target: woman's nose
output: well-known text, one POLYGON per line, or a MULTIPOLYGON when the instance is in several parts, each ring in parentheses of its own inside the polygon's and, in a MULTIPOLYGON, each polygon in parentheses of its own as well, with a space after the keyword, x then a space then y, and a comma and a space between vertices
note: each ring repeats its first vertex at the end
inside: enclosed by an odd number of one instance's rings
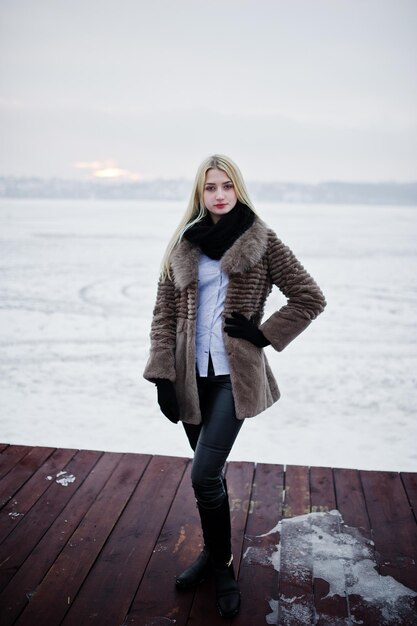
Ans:
POLYGON ((222 199, 224 196, 223 190, 224 189, 220 188, 216 191, 216 199, 222 199))

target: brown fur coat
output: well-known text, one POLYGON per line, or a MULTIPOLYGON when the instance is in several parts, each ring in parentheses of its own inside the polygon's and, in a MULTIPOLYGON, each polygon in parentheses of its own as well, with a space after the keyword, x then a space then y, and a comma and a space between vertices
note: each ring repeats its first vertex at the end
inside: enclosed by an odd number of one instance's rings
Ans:
MULTIPOLYGON (((238 238, 222 257, 221 266, 229 278, 223 314, 223 320, 235 310, 252 319, 260 328, 275 350, 281 351, 323 311, 326 304, 322 291, 290 250, 257 215, 252 226, 238 238), (262 323, 265 303, 273 285, 277 286, 287 299, 287 303, 262 323)), ((180 420, 195 424, 202 422, 196 380, 195 335, 199 248, 183 238, 171 255, 170 262, 173 280, 159 281, 150 334, 151 345, 149 357, 143 375, 146 380, 164 378, 174 381, 180 410, 180 420)), ((228 357, 236 414, 239 419, 255 416, 277 401, 281 395, 263 350, 244 339, 231 337, 223 331, 224 345, 228 357)))

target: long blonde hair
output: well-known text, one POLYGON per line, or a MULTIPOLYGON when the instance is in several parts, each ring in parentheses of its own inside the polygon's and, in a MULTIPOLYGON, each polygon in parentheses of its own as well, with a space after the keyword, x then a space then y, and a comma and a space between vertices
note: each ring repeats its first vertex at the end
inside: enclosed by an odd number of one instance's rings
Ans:
POLYGON ((187 209, 183 217, 169 242, 161 263, 160 279, 164 280, 168 278, 172 279, 170 268, 170 257, 173 250, 178 245, 186 231, 206 216, 207 210, 203 201, 203 195, 204 187, 207 171, 214 168, 224 171, 233 183, 238 200, 245 204, 257 215, 256 211, 250 199, 241 173, 238 167, 228 156, 217 154, 208 157, 202 162, 197 171, 187 209))

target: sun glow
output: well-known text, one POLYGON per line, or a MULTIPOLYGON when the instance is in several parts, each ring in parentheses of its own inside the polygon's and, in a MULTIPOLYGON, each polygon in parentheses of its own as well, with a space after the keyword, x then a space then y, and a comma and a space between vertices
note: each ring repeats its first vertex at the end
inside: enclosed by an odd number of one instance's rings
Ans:
POLYGON ((73 166, 77 169, 89 170, 94 178, 107 179, 141 180, 141 174, 120 168, 115 161, 108 160, 106 161, 79 161, 74 163, 73 166))

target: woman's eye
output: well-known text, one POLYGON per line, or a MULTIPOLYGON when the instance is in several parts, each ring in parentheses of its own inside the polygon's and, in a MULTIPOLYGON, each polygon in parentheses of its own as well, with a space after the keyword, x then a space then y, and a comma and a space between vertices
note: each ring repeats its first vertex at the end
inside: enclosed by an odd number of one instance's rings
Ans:
POLYGON ((210 187, 206 187, 206 191, 213 191, 215 190, 214 186, 208 186, 210 187))
POLYGON ((225 185, 225 189, 231 189, 233 188, 233 184, 232 183, 228 183, 225 185))

